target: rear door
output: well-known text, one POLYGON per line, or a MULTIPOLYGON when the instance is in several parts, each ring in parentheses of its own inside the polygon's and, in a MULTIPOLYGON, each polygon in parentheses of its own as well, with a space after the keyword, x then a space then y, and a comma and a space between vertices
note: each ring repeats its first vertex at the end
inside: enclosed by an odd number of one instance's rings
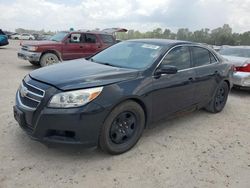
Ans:
POLYGON ((191 47, 193 63, 193 66, 196 74, 195 79, 196 90, 195 95, 195 99, 196 103, 207 103, 211 98, 214 92, 217 85, 217 83, 216 79, 219 74, 219 62, 212 52, 205 48, 197 46, 192 46, 194 47, 191 47))
POLYGON ((85 40, 83 52, 84 53, 84 57, 88 57, 102 50, 102 45, 98 38, 95 34, 87 33, 85 35, 85 40))
POLYGON ((195 71, 191 67, 191 60, 190 51, 188 46, 179 46, 174 48, 173 48, 163 60, 161 64, 165 64, 175 66, 178 68, 178 72, 175 74, 167 75, 163 75, 159 78, 154 78, 153 83, 153 114, 154 120, 158 120, 180 111, 184 110, 192 106, 194 102, 193 100, 195 92, 195 88, 193 82, 195 75, 195 71))

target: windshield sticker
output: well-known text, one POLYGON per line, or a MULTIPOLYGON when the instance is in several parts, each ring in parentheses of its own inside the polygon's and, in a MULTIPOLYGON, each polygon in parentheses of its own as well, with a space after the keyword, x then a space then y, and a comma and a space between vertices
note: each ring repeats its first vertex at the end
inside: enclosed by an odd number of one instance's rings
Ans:
POLYGON ((147 44, 143 44, 142 47, 143 48, 154 49, 155 50, 159 49, 160 46, 147 44))

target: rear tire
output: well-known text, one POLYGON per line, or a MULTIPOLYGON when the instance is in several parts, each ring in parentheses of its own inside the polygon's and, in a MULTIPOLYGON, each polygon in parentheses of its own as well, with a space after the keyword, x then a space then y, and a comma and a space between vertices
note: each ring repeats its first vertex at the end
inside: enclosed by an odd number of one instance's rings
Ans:
POLYGON ((99 140, 99 147, 104 151, 110 154, 117 155, 125 152, 129 150, 137 143, 141 136, 144 129, 145 121, 145 115, 143 110, 140 105, 135 102, 131 101, 126 101, 114 108, 105 121, 101 129, 99 140))
POLYGON ((54 64, 58 63, 59 61, 59 59, 55 54, 51 53, 47 53, 45 54, 41 57, 40 64, 42 67, 48 66, 54 64))
POLYGON ((216 90, 215 94, 213 98, 205 109, 209 112, 213 113, 217 113, 222 111, 224 108, 226 104, 229 92, 229 88, 228 84, 224 81, 224 82, 220 84, 216 90))
POLYGON ((40 66, 40 63, 35 61, 29 61, 32 65, 36 66, 40 66))

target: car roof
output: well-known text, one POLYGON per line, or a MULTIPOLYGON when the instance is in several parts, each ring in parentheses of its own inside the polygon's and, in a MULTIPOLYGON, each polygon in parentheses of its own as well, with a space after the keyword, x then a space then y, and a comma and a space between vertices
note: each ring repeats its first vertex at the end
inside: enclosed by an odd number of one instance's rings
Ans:
POLYGON ((98 31, 84 30, 78 30, 76 31, 59 31, 61 32, 70 33, 68 34, 75 33, 80 33, 95 34, 102 34, 114 36, 111 34, 106 32, 98 31))
POLYGON ((202 45, 198 43, 195 43, 187 41, 176 40, 164 39, 157 39, 149 38, 147 39, 132 39, 127 41, 131 41, 136 42, 148 43, 157 45, 166 46, 174 45, 183 44, 189 44, 202 45))

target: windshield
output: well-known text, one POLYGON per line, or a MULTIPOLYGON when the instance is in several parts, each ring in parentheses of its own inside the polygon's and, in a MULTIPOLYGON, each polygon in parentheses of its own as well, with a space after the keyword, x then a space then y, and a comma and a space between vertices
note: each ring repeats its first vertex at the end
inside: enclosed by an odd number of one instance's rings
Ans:
POLYGON ((250 49, 238 48, 224 48, 219 51, 219 52, 221 55, 234 56, 239 57, 243 57, 250 58, 250 49))
POLYGON ((153 64, 153 63, 160 55, 163 48, 162 46, 138 42, 126 41, 128 42, 122 42, 115 45, 99 53, 91 58, 90 60, 95 62, 112 66, 126 68, 139 69, 143 69, 153 64))
POLYGON ((0 35, 5 35, 5 34, 0 28, 0 35))
POLYGON ((60 32, 56 34, 50 38, 51 41, 55 41, 59 42, 63 40, 68 33, 69 32, 60 32))

